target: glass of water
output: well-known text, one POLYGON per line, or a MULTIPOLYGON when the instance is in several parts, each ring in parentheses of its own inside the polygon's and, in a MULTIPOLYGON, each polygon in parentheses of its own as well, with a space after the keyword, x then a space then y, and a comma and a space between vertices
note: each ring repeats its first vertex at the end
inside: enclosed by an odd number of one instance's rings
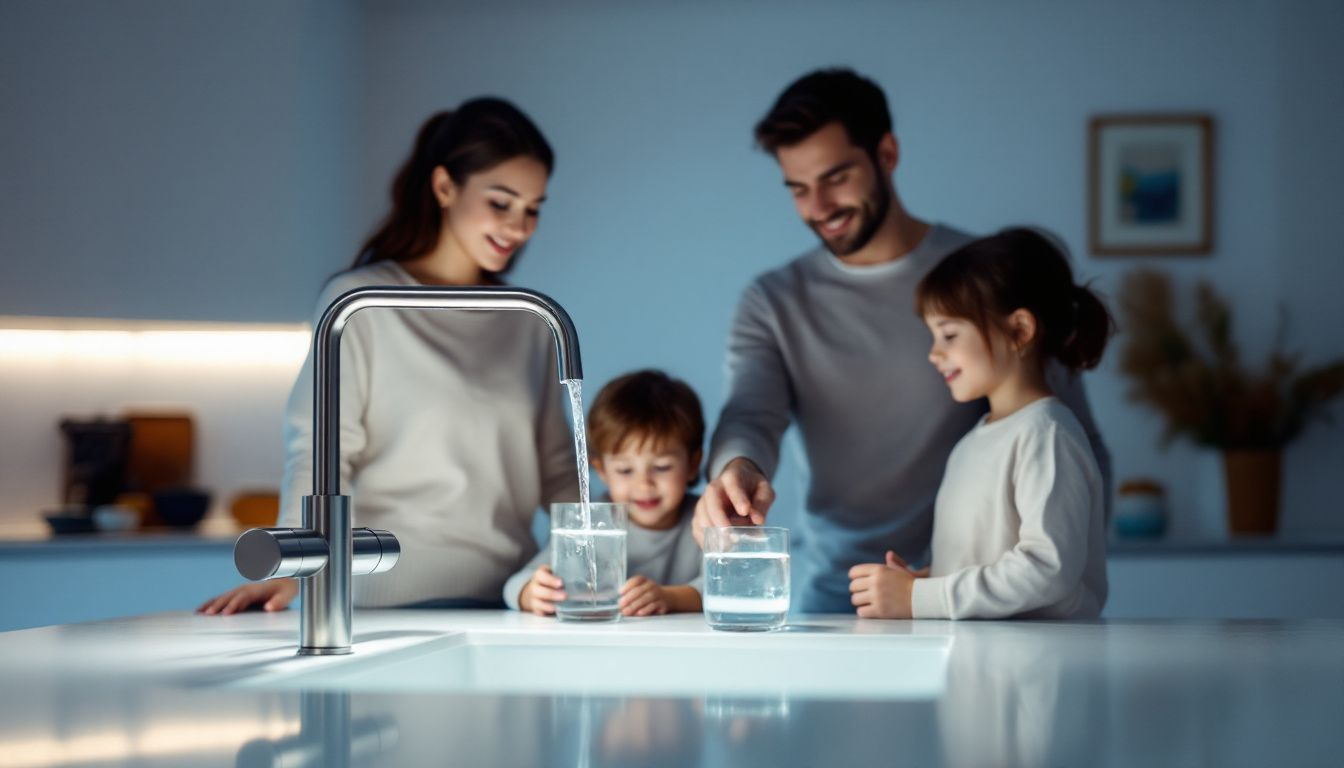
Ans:
POLYGON ((731 526, 706 529, 704 533, 703 606, 707 622, 714 629, 734 631, 767 631, 781 628, 786 622, 790 599, 790 576, 787 528, 774 527, 731 526))
POLYGON ((562 581, 566 599, 555 606, 558 619, 573 621, 614 621, 620 618, 619 596, 626 579, 627 563, 627 513, 624 505, 609 503, 558 503, 551 506, 551 525, 552 571, 562 581))

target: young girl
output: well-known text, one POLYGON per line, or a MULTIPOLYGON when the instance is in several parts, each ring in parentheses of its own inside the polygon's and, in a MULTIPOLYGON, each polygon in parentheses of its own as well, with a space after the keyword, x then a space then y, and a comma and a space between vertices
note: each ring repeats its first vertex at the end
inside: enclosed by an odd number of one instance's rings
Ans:
POLYGON ((1108 596, 1104 557, 1104 503, 1102 479, 1083 428, 1068 407, 1054 397, 1046 380, 1046 365, 1054 359, 1072 372, 1097 365, 1113 324, 1108 311, 1092 292, 1076 283, 1063 253, 1041 234, 1027 229, 1010 229, 972 243, 948 256, 920 282, 915 304, 934 337, 929 357, 959 403, 988 397, 989 413, 957 444, 949 458, 936 499, 931 564, 927 571, 913 572, 891 551, 884 562, 858 565, 850 570, 852 600, 860 616, 884 618, 1096 618, 1108 596))
MULTIPOLYGON (((385 309, 360 312, 350 320, 343 337, 341 361, 341 485, 354 491, 355 524, 394 531, 402 547, 402 558, 394 570, 354 580, 356 606, 503 607, 499 597, 503 582, 537 550, 529 529, 535 509, 579 497, 573 442, 565 417, 566 398, 558 382, 553 341, 545 324, 522 312, 412 312, 385 309)), ((335 297, 353 288, 371 285, 498 285, 534 233, 553 163, 553 151, 533 122, 511 103, 495 98, 477 98, 431 117, 419 131, 411 154, 392 183, 392 210, 361 249, 353 268, 330 279, 317 302, 317 318, 335 297)), ((281 493, 280 526, 299 525, 301 497, 312 490, 312 359, 311 351, 290 396, 286 420, 287 456, 281 493)), ((243 585, 203 604, 201 612, 227 614, 253 606, 281 611, 297 596, 297 581, 281 579, 243 585)))

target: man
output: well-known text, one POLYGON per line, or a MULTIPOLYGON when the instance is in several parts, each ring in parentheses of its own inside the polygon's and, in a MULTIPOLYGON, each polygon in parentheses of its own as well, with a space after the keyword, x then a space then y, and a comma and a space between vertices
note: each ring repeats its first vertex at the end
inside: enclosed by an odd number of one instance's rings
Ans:
MULTIPOLYGON (((911 563, 923 561, 930 541, 935 497, 950 450, 987 410, 984 402, 957 405, 928 358, 931 336, 912 306, 914 290, 921 277, 945 256, 974 238, 960 231, 913 217, 902 205, 892 179, 900 155, 885 97, 877 85, 847 69, 815 71, 790 84, 755 129, 758 146, 776 157, 800 217, 821 238, 822 246, 756 279, 744 292, 731 328, 727 358, 729 395, 711 442, 708 485, 694 513, 697 536, 707 526, 764 522, 775 495, 769 480, 778 466, 780 440, 792 419, 798 426, 811 476, 801 527, 802 546, 795 547, 795 605, 808 612, 852 611, 847 570, 859 563, 884 562, 887 549, 911 563)), ((1050 383, 1084 424, 1103 475, 1109 479, 1109 457, 1092 420, 1080 382, 1060 373, 1050 383)))

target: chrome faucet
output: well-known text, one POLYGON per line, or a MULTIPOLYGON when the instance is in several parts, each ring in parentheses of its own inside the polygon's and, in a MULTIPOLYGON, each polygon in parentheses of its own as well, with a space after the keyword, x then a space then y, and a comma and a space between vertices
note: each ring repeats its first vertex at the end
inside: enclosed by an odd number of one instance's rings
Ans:
POLYGON ((362 287, 341 295, 325 310, 314 331, 314 432, 313 495, 303 497, 302 529, 275 528, 247 530, 235 544, 235 564, 242 575, 252 580, 293 577, 301 579, 301 613, 299 655, 334 655, 351 653, 352 576, 389 571, 399 558, 400 547, 393 533, 365 528, 352 530, 351 497, 340 493, 340 341, 343 330, 353 314, 367 308, 490 310, 524 310, 540 316, 550 328, 555 342, 560 381, 582 379, 578 337, 570 317, 560 305, 539 292, 509 287, 362 287))

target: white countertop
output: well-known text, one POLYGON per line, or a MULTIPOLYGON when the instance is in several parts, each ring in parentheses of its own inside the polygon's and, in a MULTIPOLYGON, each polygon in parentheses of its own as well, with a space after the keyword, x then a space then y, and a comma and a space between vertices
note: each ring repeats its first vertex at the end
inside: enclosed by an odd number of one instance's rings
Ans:
POLYGON ((297 612, 219 617, 173 614, 0 633, 0 766, 113 765, 595 765, 1137 765, 1338 765, 1344 740, 1344 622, 1112 622, 1106 623, 880 622, 841 617, 794 617, 791 631, 740 640, 708 630, 698 614, 637 620, 597 628, 506 612, 357 611, 355 656, 296 658, 297 612), (773 653, 770 669, 782 681, 862 647, 918 652, 942 648, 946 666, 940 692, 902 697, 842 698, 792 694, 786 684, 775 694, 638 695, 640 670, 621 667, 619 650, 705 643, 752 643, 773 653), (458 633, 512 637, 543 663, 564 658, 555 647, 600 635, 613 651, 611 664, 593 674, 628 683, 633 690, 585 694, 537 675, 529 690, 479 693, 453 690, 443 669, 416 690, 343 689, 339 669, 370 668, 458 633), (329 681, 320 691, 261 684, 296 677, 329 681))

